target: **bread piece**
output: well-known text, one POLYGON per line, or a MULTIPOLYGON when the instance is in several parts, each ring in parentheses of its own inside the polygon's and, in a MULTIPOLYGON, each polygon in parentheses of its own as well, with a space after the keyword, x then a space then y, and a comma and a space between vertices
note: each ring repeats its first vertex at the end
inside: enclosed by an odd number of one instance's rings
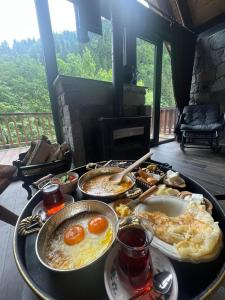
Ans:
POLYGON ((30 147, 27 152, 23 160, 22 159, 22 164, 25 165, 26 165, 32 154, 32 153, 34 150, 36 146, 36 142, 33 142, 32 140, 30 147))
POLYGON ((51 145, 44 140, 39 140, 41 141, 38 141, 26 165, 32 165, 45 163, 50 155, 51 151, 51 145))

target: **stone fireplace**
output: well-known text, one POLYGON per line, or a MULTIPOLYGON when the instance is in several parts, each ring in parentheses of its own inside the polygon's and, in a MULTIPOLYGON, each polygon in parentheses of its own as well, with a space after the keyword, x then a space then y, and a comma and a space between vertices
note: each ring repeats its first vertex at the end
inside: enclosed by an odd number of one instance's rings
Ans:
MULTIPOLYGON (((69 143, 74 154, 74 161, 76 166, 82 165, 88 162, 98 161, 102 159, 100 148, 100 144, 99 117, 109 118, 113 117, 113 94, 112 83, 73 77, 59 75, 55 80, 54 85, 58 101, 60 120, 60 126, 63 138, 65 142, 69 143)), ((150 107, 145 105, 145 87, 129 86, 124 86, 124 116, 126 117, 149 116, 149 125, 150 123, 150 107)))

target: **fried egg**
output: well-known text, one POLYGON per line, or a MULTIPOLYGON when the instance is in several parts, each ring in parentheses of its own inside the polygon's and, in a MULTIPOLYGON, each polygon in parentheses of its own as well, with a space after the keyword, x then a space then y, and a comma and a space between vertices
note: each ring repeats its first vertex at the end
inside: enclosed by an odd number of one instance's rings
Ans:
POLYGON ((107 250, 111 243, 113 238, 113 232, 112 225, 109 219, 97 213, 83 213, 62 223, 56 230, 48 242, 45 261, 50 266, 57 269, 77 269, 89 264, 99 257, 107 250))

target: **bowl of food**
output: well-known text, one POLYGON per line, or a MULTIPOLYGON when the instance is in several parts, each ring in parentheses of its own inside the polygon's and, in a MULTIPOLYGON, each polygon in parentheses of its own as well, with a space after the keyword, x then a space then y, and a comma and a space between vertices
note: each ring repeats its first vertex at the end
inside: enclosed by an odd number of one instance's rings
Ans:
POLYGON ((118 218, 112 207, 103 202, 95 200, 83 200, 68 205, 55 214, 44 223, 38 222, 39 216, 27 217, 20 222, 18 229, 18 233, 22 235, 26 235, 34 231, 24 230, 24 224, 29 227, 28 223, 34 221, 38 223, 36 230, 38 234, 35 245, 36 254, 41 264, 50 270, 57 272, 67 272, 83 270, 94 264, 106 254, 114 242, 117 234, 117 226, 118 218))
POLYGON ((78 183, 78 189, 82 192, 84 196, 104 200, 102 201, 108 202, 124 194, 135 185, 135 179, 132 173, 128 173, 119 184, 114 182, 110 179, 113 174, 118 173, 124 171, 124 169, 119 167, 101 167, 103 168, 98 168, 87 172, 79 178, 78 183))
POLYGON ((50 179, 50 182, 53 183, 58 184, 60 185, 60 189, 63 193, 68 194, 70 194, 74 192, 77 186, 77 184, 79 176, 77 173, 73 172, 67 172, 63 173, 56 175, 50 179))
POLYGON ((108 205, 102 202, 95 200, 82 200, 67 206, 51 217, 43 226, 39 232, 36 242, 36 252, 39 260, 48 269, 58 272, 76 271, 80 269, 86 268, 99 259, 107 252, 115 240, 117 231, 117 216, 113 209, 108 205))

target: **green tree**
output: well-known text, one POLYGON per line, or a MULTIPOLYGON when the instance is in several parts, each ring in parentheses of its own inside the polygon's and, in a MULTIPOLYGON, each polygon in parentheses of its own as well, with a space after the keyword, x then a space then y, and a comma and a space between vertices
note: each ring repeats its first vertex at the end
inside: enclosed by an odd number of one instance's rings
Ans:
MULTIPOLYGON (((47 86, 43 56, 40 40, 30 39, 20 41, 14 41, 13 46, 9 47, 8 43, 4 42, 0 44, 0 112, 35 112, 50 111, 50 104, 47 86)), ((77 40, 76 33, 67 31, 54 34, 55 45, 57 56, 58 69, 61 74, 112 82, 112 63, 111 50, 112 46, 111 39, 111 25, 109 21, 103 20, 103 37, 93 33, 89 34, 90 38, 90 42, 86 44, 80 44, 77 40)), ((137 56, 138 84, 147 87, 146 99, 146 103, 151 105, 153 100, 155 46, 140 39, 137 39, 137 56)), ((162 106, 174 106, 174 101, 171 77, 170 56, 164 47, 163 56, 163 63, 161 101, 162 106)))

